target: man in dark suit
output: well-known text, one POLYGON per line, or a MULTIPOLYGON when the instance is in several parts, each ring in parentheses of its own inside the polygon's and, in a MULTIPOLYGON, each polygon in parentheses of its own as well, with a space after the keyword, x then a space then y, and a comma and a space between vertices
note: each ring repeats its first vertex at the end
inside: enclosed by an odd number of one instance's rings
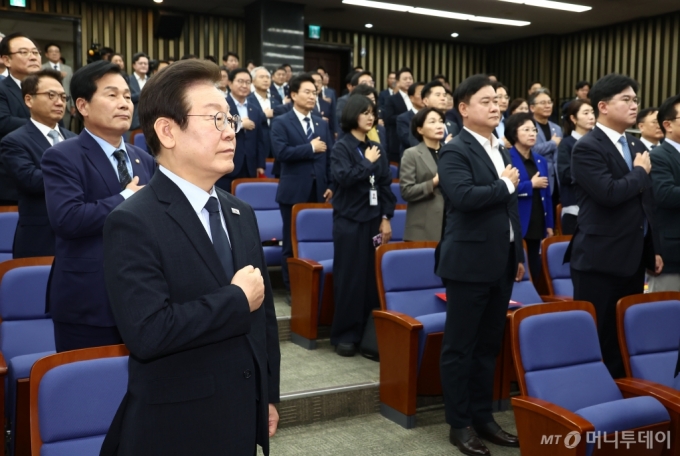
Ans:
POLYGON ((371 73, 367 71, 354 71, 348 75, 349 81, 346 85, 348 89, 348 93, 338 98, 335 109, 336 126, 335 131, 339 132, 341 131, 340 124, 340 120, 342 116, 342 112, 347 102, 349 97, 355 88, 360 85, 367 85, 373 88, 375 84, 371 73))
POLYGON ((241 123, 241 128, 236 134, 236 152, 234 156, 234 166, 233 171, 223 177, 217 182, 217 186, 230 193, 232 181, 239 178, 253 178, 264 173, 267 155, 270 149, 266 145, 265 126, 267 119, 259 104, 248 101, 252 79, 246 68, 237 68, 230 73, 231 92, 227 98, 230 114, 239 116, 241 123))
POLYGON ((324 67, 319 66, 316 72, 322 76, 322 82, 323 86, 321 91, 320 96, 325 99, 333 106, 334 106, 337 100, 337 96, 335 90, 328 86, 329 82, 329 76, 324 67))
MULTIPOLYGON (((433 107, 444 113, 446 112, 447 94, 444 83, 437 79, 426 84, 420 91, 422 103, 422 107, 433 107)), ((460 129, 456 123, 450 120, 446 119, 444 124, 445 128, 445 135, 441 142, 443 146, 459 133, 460 129)), ((408 139, 409 143, 408 147, 414 147, 420 143, 409 130, 408 139)), ((409 129, 410 130, 410 122, 409 129)))
POLYGON ((292 256, 291 223, 292 208, 294 204, 308 202, 328 202, 332 196, 334 188, 330 176, 330 153, 333 143, 330 129, 325 121, 312 113, 318 95, 313 77, 304 74, 292 79, 290 85, 294 108, 289 112, 274 119, 271 131, 272 150, 275 158, 280 165, 280 179, 276 199, 280 206, 283 225, 282 254, 282 275, 286 289, 290 290, 287 261, 292 256))
POLYGON ((4 137, 0 143, 0 154, 9 176, 15 180, 18 190, 19 220, 15 234, 13 248, 13 258, 45 256, 53 256, 55 252, 55 237, 48 218, 41 165, 42 156, 46 149, 76 135, 58 125, 68 108, 68 95, 61 84, 62 76, 59 71, 52 69, 44 69, 25 78, 22 84, 22 92, 25 102, 31 113, 31 119, 23 126, 4 137))
POLYGON ((288 97, 286 79, 286 69, 283 67, 278 67, 272 75, 272 83, 270 93, 273 98, 277 98, 280 104, 286 104, 290 103, 290 99, 288 97))
MULTIPOLYGON (((15 33, 7 36, 0 42, 0 58, 9 71, 9 76, 0 81, 0 139, 15 130, 26 124, 30 118, 30 112, 24 101, 21 90, 22 81, 29 75, 41 70, 40 57, 40 52, 32 41, 20 33, 15 33)), ((16 205, 18 198, 16 185, 12 178, 8 176, 5 166, 0 166, 0 205, 16 205)))
POLYGON ((576 143, 572 152, 572 173, 579 212, 575 234, 565 255, 565 262, 571 261, 571 274, 574 287, 574 299, 592 302, 597 314, 598 333, 604 363, 613 377, 618 378, 625 375, 617 337, 616 316, 616 304, 621 297, 644 292, 645 267, 658 274, 662 271, 663 263, 658 253, 658 235, 652 222, 654 201, 649 173, 651 169, 649 154, 640 140, 624 132, 636 122, 638 103, 636 93, 639 85, 626 75, 610 74, 597 81, 590 91, 591 102, 597 121, 595 128, 576 143))
POLYGON ((112 211, 104 226, 104 265, 111 306, 124 341, 130 352, 128 389, 102 446, 101 455, 255 455, 257 443, 269 454, 269 438, 275 433, 279 417, 273 404, 279 402, 280 351, 273 298, 253 208, 214 185, 216 181, 233 167, 235 133, 225 98, 214 84, 220 78, 218 67, 205 60, 188 60, 174 63, 150 80, 141 98, 140 119, 149 148, 160 166, 147 187, 112 211), (191 89, 191 104, 184 102, 191 89), (183 126, 176 119, 185 119, 183 126))
POLYGON ((400 158, 400 142, 397 129, 397 119, 399 115, 412 109, 413 107, 407 93, 408 89, 413 83, 413 76, 410 68, 402 68, 397 73, 397 78, 396 87, 398 91, 388 99, 382 112, 382 118, 384 121, 387 132, 388 141, 387 150, 389 161, 399 162, 400 158))
POLYGON ((378 108, 381 113, 384 109, 388 99, 396 93, 396 71, 389 71, 387 79, 387 87, 381 91, 378 97, 378 108))
POLYGON ((148 80, 149 60, 147 54, 140 52, 133 55, 132 59, 133 73, 128 77, 128 82, 130 89, 132 101, 134 106, 134 110, 132 122, 130 129, 132 130, 139 129, 140 125, 138 117, 138 105, 142 89, 143 89, 148 80))
POLYGON ((665 141, 650 152, 650 157, 652 168, 650 175, 652 181, 656 205, 655 216, 660 239, 660 254, 663 258, 664 266, 663 272, 659 275, 648 275, 649 291, 653 292, 668 291, 680 291, 680 238, 677 234, 680 224, 680 95, 676 95, 669 98, 659 107, 657 116, 658 124, 665 136, 665 141))
MULTIPOLYGON (((45 196, 50 223, 56 235, 55 258, 48 287, 47 305, 54 321, 55 343, 58 352, 89 347, 116 344, 121 342, 110 307, 104 282, 102 233, 105 219, 113 209, 147 183, 154 171, 154 161, 146 152, 123 141, 122 136, 130 127, 133 106, 128 85, 120 73, 120 67, 107 61, 98 61, 81 68, 72 77, 71 90, 79 116, 86 127, 78 137, 58 143, 45 152, 41 163, 45 188, 45 196)), ((138 243, 131 237, 127 242, 138 243)))
POLYGON ((336 132, 335 130, 336 124, 335 114, 332 109, 332 104, 324 99, 322 95, 323 87, 323 79, 321 75, 314 72, 310 72, 309 75, 314 79, 316 88, 318 93, 314 112, 321 116, 328 124, 334 139, 336 132))
POLYGON ((263 142, 265 149, 265 158, 272 158, 270 134, 271 126, 271 122, 274 116, 274 111, 281 103, 278 98, 273 97, 270 91, 271 79, 269 72, 264 66, 254 68, 251 72, 251 76, 253 83, 254 91, 248 96, 247 101, 251 106, 255 106, 259 105, 266 120, 262 125, 263 142))
POLYGON ((463 118, 464 130, 440 150, 438 168, 441 189, 445 199, 445 230, 440 244, 436 273, 445 280, 447 299, 447 315, 441 357, 441 372, 447 422, 451 427, 449 441, 467 455, 488 455, 489 451, 479 437, 499 445, 519 447, 518 438, 503 431, 493 419, 492 410, 495 362, 502 343, 508 305, 514 280, 520 280, 524 273, 524 260, 516 190, 519 180, 518 169, 512 167, 510 157, 493 133, 500 120, 497 96, 490 80, 485 75, 474 75, 462 82, 454 93, 455 107, 463 118))
POLYGON ((410 86, 407 92, 412 108, 398 116, 396 125, 400 143, 399 146, 399 154, 400 160, 405 149, 411 147, 410 137, 412 137, 411 130, 411 121, 415 115, 423 106, 421 96, 421 92, 426 83, 422 82, 417 82, 410 86))

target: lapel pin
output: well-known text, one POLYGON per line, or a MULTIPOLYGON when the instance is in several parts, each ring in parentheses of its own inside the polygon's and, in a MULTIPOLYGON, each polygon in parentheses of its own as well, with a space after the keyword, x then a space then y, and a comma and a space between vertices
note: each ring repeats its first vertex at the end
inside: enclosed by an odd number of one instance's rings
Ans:
POLYGON ((635 146, 635 143, 633 142, 630 144, 633 146, 635 146))
POLYGON ((235 208, 231 208, 232 213, 237 214, 235 215, 240 215, 240 211, 239 210, 235 208))
POLYGON ((135 159, 135 163, 139 164, 140 162, 140 160, 139 159, 135 159))

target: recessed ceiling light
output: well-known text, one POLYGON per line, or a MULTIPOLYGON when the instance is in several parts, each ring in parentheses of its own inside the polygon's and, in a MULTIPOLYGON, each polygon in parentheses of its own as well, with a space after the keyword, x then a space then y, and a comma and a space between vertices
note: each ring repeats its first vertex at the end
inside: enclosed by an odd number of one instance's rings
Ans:
POLYGON ((367 28, 371 28, 374 26, 372 25, 374 24, 369 23, 365 24, 365 27, 367 28))
POLYGON ((568 3, 554 1, 548 0, 500 0, 502 1, 521 4, 526 4, 524 5, 539 7, 555 9, 573 12, 583 12, 591 10, 593 8, 588 6, 568 3))
POLYGON ((156 3, 161 3, 164 1, 162 0, 152 0, 156 3))
MULTIPOLYGON (((399 12, 404 12, 432 16, 442 18, 441 17, 458 20, 464 20, 514 26, 525 26, 530 24, 530 22, 497 18, 493 18, 453 12, 426 8, 414 7, 403 5, 381 2, 370 0, 343 0, 344 4, 389 10, 399 12)), ((520 0, 511 0, 515 2, 520 0)))
POLYGON ((459 37, 459 34, 454 32, 454 33, 451 34, 452 37, 455 38, 459 37))

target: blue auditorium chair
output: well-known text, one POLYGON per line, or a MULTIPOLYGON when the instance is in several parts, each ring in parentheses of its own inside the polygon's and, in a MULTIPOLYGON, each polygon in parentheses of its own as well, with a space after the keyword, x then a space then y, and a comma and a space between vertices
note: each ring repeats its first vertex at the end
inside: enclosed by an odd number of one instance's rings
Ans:
POLYGON ((143 133, 137 133, 134 137, 133 142, 134 140, 134 146, 138 147, 147 152, 148 153, 149 152, 146 141, 145 142, 145 137, 143 133))
POLYGON ((399 177, 399 164, 395 162, 390 162, 390 167, 392 178, 393 179, 398 179, 399 177))
POLYGON ((403 198, 401 195, 400 187, 398 179, 394 179, 390 186, 390 187, 396 198, 397 199, 396 204, 401 205, 406 205, 407 203, 403 198))
POLYGON ((30 376, 31 388, 30 403, 32 451, 34 455, 49 456, 97 456, 116 412, 127 390, 128 376, 128 352, 124 345, 109 346, 85 349, 51 355, 36 362, 30 376))
POLYGON ((373 311, 375 322, 380 359, 380 408, 382 415, 406 428, 415 427, 416 395, 442 395, 439 362, 444 326, 446 318, 446 302, 435 295, 446 292, 442 281, 434 272, 434 252, 437 242, 407 242, 382 245, 376 250, 376 270, 381 310, 373 311))
POLYGON ((273 178, 277 177, 273 174, 274 160, 269 158, 267 159, 266 160, 265 169, 265 173, 264 173, 266 178, 273 178))
POLYGON ((617 302, 617 320, 619 340, 627 377, 655 382, 680 392, 680 376, 674 377, 675 364, 678 358, 678 342, 680 338, 680 292, 658 292, 628 296, 617 302))
POLYGON ((331 325, 334 310, 332 273, 333 269, 333 210, 331 204, 321 203, 302 203, 293 206, 291 220, 291 234, 293 250, 293 257, 288 260, 291 297, 291 341, 307 349, 315 349, 318 335, 318 325, 331 325))
POLYGON ((562 455, 631 454, 660 455, 667 445, 658 443, 650 450, 645 451, 646 442, 638 437, 640 431, 651 431, 652 435, 669 431, 671 419, 677 419, 680 408, 680 396, 664 396, 626 379, 614 380, 603 363, 598 339, 595 310, 592 304, 584 301, 567 301, 520 308, 513 313, 511 319, 512 348, 521 394, 512 400, 522 454, 558 454, 562 455), (614 435, 619 446, 622 431, 633 431, 635 438, 629 449, 620 448, 615 452, 614 435), (558 435, 569 439, 552 448, 547 445, 545 437, 558 435))
POLYGON ((11 260, 13 257, 13 245, 15 233, 18 221, 18 212, 0 212, 0 262, 11 260))
POLYGON ((17 404, 27 404, 27 389, 22 384, 27 382, 33 363, 38 359, 55 352, 55 345, 52 320, 45 312, 46 290, 53 257, 38 257, 11 260, 0 263, 0 358, 0 375, 6 377, 0 383, 1 393, 4 400, 4 409, 0 415, 3 424, 8 420, 12 437, 10 445, 10 455, 16 445, 22 447, 28 444, 28 434, 19 432, 23 427, 17 423, 28 424, 28 408, 17 408, 17 404), (20 393, 25 400, 17 399, 20 393))
POLYGON ((391 221, 392 237, 390 242, 399 242, 404 240, 404 236, 406 219, 406 207, 403 205, 398 205, 394 212, 394 215, 391 221))
POLYGON ((549 294, 555 296, 571 299, 573 296, 573 285, 570 270, 570 263, 563 264, 564 255, 571 240, 572 236, 555 236, 543 239, 541 245, 543 273, 549 294))
POLYGON ((276 194, 278 187, 278 179, 257 178, 237 179, 232 182, 232 194, 252 206, 255 212, 267 266, 281 266, 282 250, 280 243, 283 237, 282 231, 283 227, 279 205, 276 201, 276 194))

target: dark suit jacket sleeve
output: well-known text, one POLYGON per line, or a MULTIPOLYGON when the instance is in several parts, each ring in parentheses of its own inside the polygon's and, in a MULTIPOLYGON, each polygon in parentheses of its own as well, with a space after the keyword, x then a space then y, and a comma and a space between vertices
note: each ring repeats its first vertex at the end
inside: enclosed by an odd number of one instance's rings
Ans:
POLYGON ((657 207, 667 209, 675 209, 680 208, 680 186, 678 186, 673 175, 671 165, 664 151, 659 152, 653 151, 650 156, 652 164, 651 175, 656 203, 657 207))
POLYGON ((391 190, 392 176, 388 158, 383 148, 379 146, 381 155, 378 160, 381 164, 380 169, 380 175, 376 177, 378 189, 379 202, 382 214, 391 219, 393 217, 396 204, 396 197, 391 190))
POLYGON ((324 140, 327 144, 326 155, 326 176, 327 188, 331 190, 334 194, 337 189, 337 184, 332 174, 331 169, 331 161, 332 151, 334 148, 334 143, 333 134, 329 126, 326 131, 327 133, 324 140))
POLYGON ((269 136, 266 131, 262 124, 266 124, 266 116, 262 110, 259 110, 258 114, 259 116, 259 125, 256 125, 255 131, 257 136, 257 167, 260 168, 265 169, 266 165, 266 161, 267 155, 269 149, 267 146, 265 141, 269 140, 269 136))
POLYGON ((136 106, 139 101, 141 90, 134 74, 130 74, 128 84, 129 85, 131 94, 131 100, 136 106))
POLYGON ((240 287, 233 285, 225 286, 191 301, 179 303, 170 301, 166 278, 160 261, 162 247, 142 218, 129 211, 119 210, 111 213, 104 227, 104 261, 105 277, 113 313, 120 333, 132 355, 142 360, 148 360, 216 342, 248 333, 250 329, 250 310, 246 296, 240 287))
POLYGON ((634 167, 632 171, 626 174, 621 179, 614 179, 607 163, 603 155, 604 151, 598 150, 590 146, 589 142, 579 141, 572 151, 572 174, 576 182, 597 204, 608 207, 614 207, 628 200, 639 197, 641 192, 645 190, 648 176, 642 167, 634 167))
POLYGON ((339 187, 352 187, 361 180, 368 179, 371 174, 372 164, 368 159, 364 158, 356 164, 350 159, 350 153, 357 153, 356 149, 350 151, 346 143, 342 141, 337 143, 333 149, 331 156, 331 161, 332 177, 339 187))
POLYGON ((410 127, 409 120, 407 115, 408 111, 398 116, 396 121, 397 129, 397 133, 403 148, 405 149, 412 146, 409 139, 410 133, 410 127))
POLYGON ((73 166, 72 162, 64 157, 62 152, 50 147, 45 153, 41 162, 46 198, 47 209, 51 225, 56 234, 62 238, 69 239, 100 234, 106 218, 114 208, 124 201, 123 195, 116 194, 106 198, 92 202, 87 201, 78 172, 73 166))
POLYGON ((283 161, 290 161, 309 160, 314 158, 314 153, 313 148, 310 143, 306 143, 297 145, 289 145, 290 141, 288 131, 293 127, 286 124, 287 119, 277 119, 277 122, 272 123, 271 133, 272 152, 276 160, 283 161))
POLYGON ((11 114, 10 101, 11 94, 7 93, 6 89, 0 86, 0 138, 17 129, 24 125, 29 119, 14 116, 11 114))
POLYGON ((560 144, 558 148, 557 159, 557 173, 559 181, 562 185, 568 185, 572 183, 571 168, 571 150, 569 142, 563 140, 560 144))
POLYGON ((487 185, 475 185, 472 167, 465 151, 457 149, 461 146, 450 143, 442 149, 438 167, 438 171, 440 178, 440 186, 451 202, 455 209, 466 212, 475 211, 498 204, 507 204, 512 196, 509 192, 505 181, 498 179, 487 185))
POLYGON ((43 176, 42 171, 35 163, 25 145, 20 144, 14 136, 14 134, 4 138, 0 144, 0 151, 4 166, 7 172, 14 180, 21 191, 28 194, 39 195, 44 194, 43 176))
POLYGON ((397 116, 395 113, 396 108, 395 108, 393 99, 394 95, 391 95, 387 100, 384 106, 383 119, 386 126, 389 125, 393 127, 396 126, 397 116))

